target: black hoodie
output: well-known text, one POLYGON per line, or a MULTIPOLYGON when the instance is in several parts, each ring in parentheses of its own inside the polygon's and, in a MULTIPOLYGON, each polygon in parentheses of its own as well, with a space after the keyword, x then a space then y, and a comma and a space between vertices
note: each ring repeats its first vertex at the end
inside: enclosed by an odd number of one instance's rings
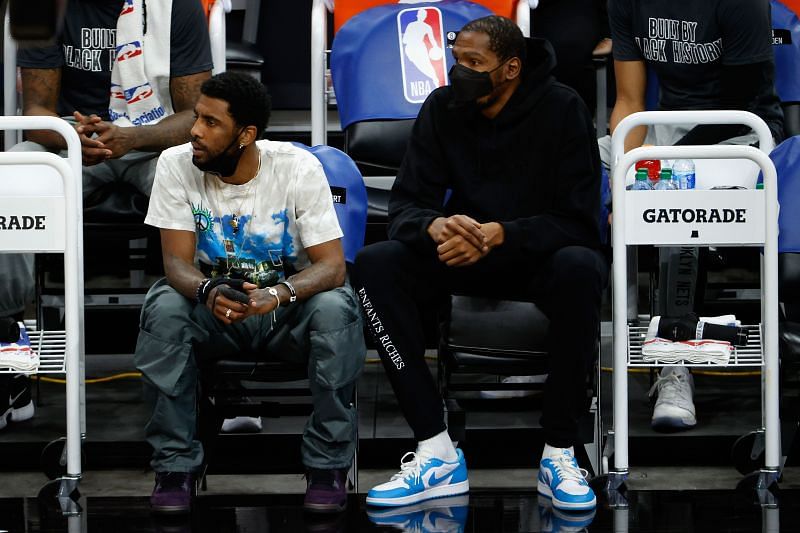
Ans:
POLYGON ((501 222, 505 230, 504 253, 545 256, 565 246, 580 245, 594 248, 599 247, 600 163, 594 129, 587 109, 577 93, 554 80, 550 73, 555 65, 554 55, 548 41, 533 38, 528 45, 528 56, 521 83, 495 119, 485 118, 475 106, 459 107, 452 104, 453 92, 449 86, 436 89, 423 104, 413 129, 406 154, 393 187, 389 204, 389 237, 403 242, 424 253, 434 253, 435 245, 426 230, 435 217, 466 214, 481 223, 501 222), (453 191, 445 206, 447 189, 453 191))

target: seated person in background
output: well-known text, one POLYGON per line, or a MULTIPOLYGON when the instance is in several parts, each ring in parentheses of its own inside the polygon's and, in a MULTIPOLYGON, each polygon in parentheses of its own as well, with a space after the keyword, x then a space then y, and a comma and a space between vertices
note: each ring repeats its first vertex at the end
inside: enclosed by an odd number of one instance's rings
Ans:
POLYGON ((244 352, 263 353, 278 328, 289 328, 288 342, 283 342, 277 356, 289 351, 297 358, 307 360, 314 409, 303 435, 302 458, 309 472, 305 507, 312 511, 342 511, 346 504, 346 473, 352 462, 356 444, 357 414, 350 400, 366 354, 359 305, 347 281, 340 229, 323 167, 313 155, 290 144, 260 140, 270 114, 270 99, 263 84, 243 74, 222 73, 202 84, 190 143, 167 150, 159 158, 146 223, 160 228, 166 277, 151 287, 143 307, 135 363, 143 374, 146 398, 152 410, 145 434, 154 450, 151 463, 157 477, 150 504, 155 512, 188 512, 196 474, 203 461, 203 449, 196 435, 196 392, 199 364, 203 359, 229 357, 244 352))
MULTIPOLYGON (((25 115, 61 116, 74 121, 82 143, 84 200, 105 183, 127 181, 148 197, 152 187, 156 158, 161 150, 188 141, 193 118, 192 113, 202 82, 209 78, 212 66, 207 25, 199 0, 174 0, 170 2, 71 0, 56 44, 45 48, 19 50, 17 62, 21 68, 23 111, 25 115)), ((50 131, 28 131, 26 141, 12 149, 20 151, 64 150, 67 145, 60 135, 50 131)))
MULTIPOLYGON (((622 119, 635 112, 644 111, 648 67, 654 69, 660 84, 660 110, 695 110, 732 109, 749 111, 761 117, 769 127, 777 145, 783 138, 783 116, 774 87, 774 59, 771 41, 771 21, 769 0, 722 0, 715 2, 698 2, 691 0, 609 0, 609 15, 615 63, 617 96, 610 123, 612 133, 622 119)), ((648 129, 641 127, 631 132, 624 143, 627 150, 646 144, 659 145, 735 144, 756 145, 759 139, 748 127, 737 125, 658 125, 648 129)), ((697 289, 697 248, 660 248, 661 279, 668 280, 660 289, 659 315, 681 316, 693 311, 697 289)), ((691 428, 696 424, 692 376, 685 367, 664 367, 656 387, 658 395, 651 422, 655 429, 668 431, 691 428)), ((601 157, 607 168, 611 165, 611 145, 609 136, 599 140, 601 157)))
MULTIPOLYGON (((193 118, 192 110, 199 94, 200 83, 209 78, 212 65, 206 20, 198 0, 174 0, 170 2, 70 0, 57 42, 49 47, 19 49, 17 61, 21 69, 23 114, 29 115, 61 116, 74 122, 82 144, 84 200, 105 183, 127 181, 148 197, 152 187, 156 158, 165 148, 188 141, 193 118)), ((22 294, 33 293, 33 255, 0 255, 0 272, 12 272, 14 282, 1 295, 0 306, 13 307, 9 315, 21 311, 22 294)), ((27 141, 12 147, 12 151, 61 151, 67 148, 61 135, 51 131, 27 131, 27 141)), ((11 383, 24 385, 23 398, 30 398, 28 378, 18 378, 11 383)), ((16 410, 14 416, 23 416, 16 410)))
MULTIPOLYGON (((0 254, 0 314, 0 318, 11 318, 16 321, 21 321, 26 307, 34 300, 34 254, 0 254)), ((15 423, 31 419, 34 415, 34 406, 31 394, 29 377, 24 374, 0 374, 0 430, 4 429, 9 422, 15 423)))
POLYGON ((443 404, 424 357, 425 331, 451 292, 499 298, 528 299, 540 305, 551 321, 552 346, 542 419, 546 440, 539 471, 539 493, 551 497, 556 508, 593 510, 596 498, 574 460, 578 416, 585 410, 585 383, 595 353, 602 291, 606 284, 608 267, 599 250, 600 165, 594 131, 587 109, 575 91, 554 81, 550 73, 555 63, 551 47, 544 39, 527 42, 513 20, 491 15, 468 23, 459 33, 452 52, 457 63, 450 72, 450 86, 435 90, 423 105, 413 129, 408 149, 391 193, 388 231, 390 239, 364 248, 356 259, 357 292, 401 409, 419 445, 393 479, 368 491, 368 505, 394 506, 468 492, 467 466, 462 452, 454 448, 444 421, 443 404))

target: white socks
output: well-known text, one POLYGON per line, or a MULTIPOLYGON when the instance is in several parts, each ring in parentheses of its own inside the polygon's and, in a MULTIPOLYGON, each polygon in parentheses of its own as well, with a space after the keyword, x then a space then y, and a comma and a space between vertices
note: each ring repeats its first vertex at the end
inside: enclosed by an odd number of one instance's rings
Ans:
POLYGON ((574 456, 574 447, 564 448, 559 448, 548 445, 550 444, 545 444, 542 455, 542 459, 549 458, 553 458, 561 456, 564 450, 569 450, 570 454, 574 456))
POLYGON ((457 454, 452 442, 446 430, 433 437, 419 442, 417 448, 416 454, 437 458, 449 462, 454 462, 457 458, 457 454))

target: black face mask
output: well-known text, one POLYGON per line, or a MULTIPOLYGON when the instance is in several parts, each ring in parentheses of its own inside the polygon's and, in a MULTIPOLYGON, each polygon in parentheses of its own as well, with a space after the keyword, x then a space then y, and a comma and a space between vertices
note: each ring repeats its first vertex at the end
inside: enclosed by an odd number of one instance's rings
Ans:
POLYGON ((490 74, 504 65, 505 61, 492 70, 488 71, 477 71, 456 63, 448 73, 454 94, 454 99, 456 103, 463 104, 471 103, 491 93, 494 89, 494 85, 491 79, 490 74))
POLYGON ((238 138, 243 130, 242 128, 234 137, 230 144, 218 155, 204 163, 200 163, 193 156, 192 160, 193 164, 202 171, 217 174, 223 177, 229 177, 234 173, 243 152, 241 148, 237 149, 233 155, 227 153, 238 141, 238 138))

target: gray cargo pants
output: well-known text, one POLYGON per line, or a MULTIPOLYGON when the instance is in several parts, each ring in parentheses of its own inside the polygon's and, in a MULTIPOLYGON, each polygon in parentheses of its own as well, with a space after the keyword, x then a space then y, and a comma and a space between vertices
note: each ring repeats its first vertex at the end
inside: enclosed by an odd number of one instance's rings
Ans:
MULTIPOLYGON (((150 466, 156 471, 196 472, 203 462, 203 450, 196 434, 198 359, 229 357, 244 351, 258 352, 270 339, 273 331, 272 314, 251 317, 228 327, 219 322, 205 306, 197 305, 174 289, 162 278, 148 292, 141 314, 140 331, 135 354, 135 364, 143 374, 145 398, 153 414, 145 428, 146 438, 154 450, 150 466)), ((359 307, 351 286, 346 286, 320 293, 305 301, 278 310, 277 324, 288 323, 292 337, 307 361, 310 386, 313 398, 313 412, 305 427, 301 452, 303 462, 308 468, 328 469, 349 468, 356 446, 357 413, 351 402, 356 382, 364 363, 366 353, 359 307)))

